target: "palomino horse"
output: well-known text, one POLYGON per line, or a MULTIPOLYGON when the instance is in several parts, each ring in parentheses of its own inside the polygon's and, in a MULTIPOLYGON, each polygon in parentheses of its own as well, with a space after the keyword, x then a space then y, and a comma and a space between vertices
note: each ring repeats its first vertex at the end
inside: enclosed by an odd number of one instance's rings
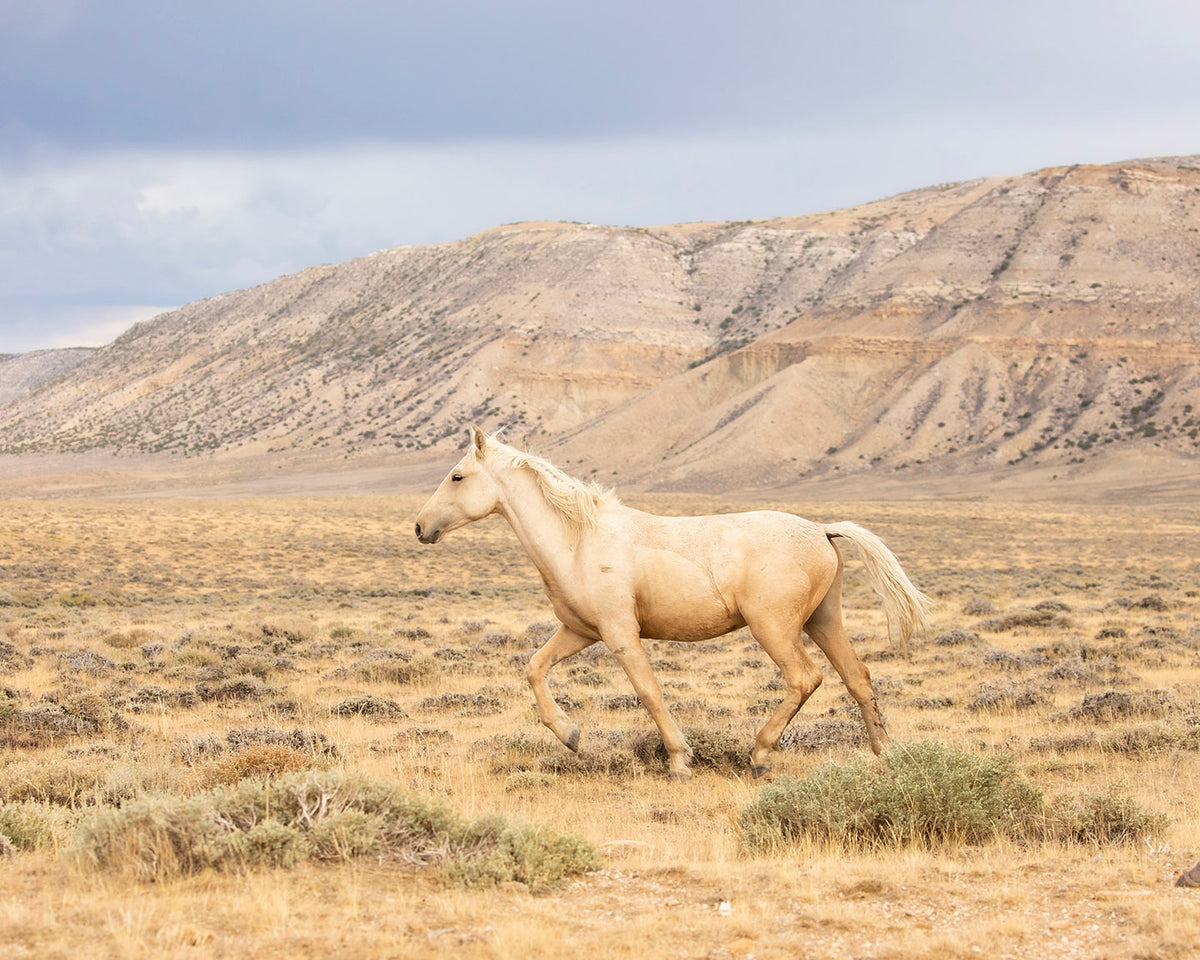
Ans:
POLYGON ((880 754, 887 740, 868 671, 851 648, 842 621, 841 601, 843 564, 834 540, 842 537, 858 547, 874 590, 881 596, 894 637, 904 649, 915 628, 924 628, 928 599, 915 588, 881 539, 849 521, 822 525, 785 513, 764 511, 700 517, 660 517, 626 507, 611 492, 569 477, 546 461, 517 450, 473 427, 471 447, 417 515, 415 532, 422 543, 434 544, 450 531, 498 512, 508 521, 542 576, 545 591, 562 626, 530 659, 526 672, 541 720, 572 751, 578 750, 580 730, 552 698, 546 679, 549 668, 600 640, 614 655, 661 732, 672 778, 689 778, 690 746, 668 711, 642 642, 644 638, 685 641, 707 640, 745 626, 781 670, 788 692, 757 735, 751 757, 754 775, 765 774, 785 728, 823 677, 802 646, 803 631, 821 648, 860 707, 873 752, 880 754))

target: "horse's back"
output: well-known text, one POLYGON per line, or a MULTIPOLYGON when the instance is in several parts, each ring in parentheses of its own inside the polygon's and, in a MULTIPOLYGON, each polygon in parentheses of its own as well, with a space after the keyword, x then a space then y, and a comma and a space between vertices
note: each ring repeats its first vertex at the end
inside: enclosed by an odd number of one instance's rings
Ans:
POLYGON ((633 534, 634 589, 645 637, 691 640, 716 636, 751 622, 765 610, 787 608, 805 614, 817 605, 836 575, 839 556, 820 525, 788 513, 768 511, 693 517, 661 517, 645 514, 633 534))
POLYGON ((686 557, 713 562, 728 558, 741 562, 747 559, 812 562, 837 557, 822 525, 787 512, 763 510, 737 513, 682 517, 665 517, 643 514, 646 519, 633 534, 635 543, 655 549, 667 549, 686 557))

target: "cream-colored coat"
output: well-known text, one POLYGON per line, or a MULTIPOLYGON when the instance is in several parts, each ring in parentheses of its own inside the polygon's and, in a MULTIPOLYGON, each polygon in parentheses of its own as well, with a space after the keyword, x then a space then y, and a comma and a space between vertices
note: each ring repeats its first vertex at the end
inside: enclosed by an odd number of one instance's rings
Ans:
POLYGON ((508 521, 541 574, 547 595, 562 626, 530 660, 526 672, 541 719, 569 749, 578 750, 580 731, 552 698, 546 679, 550 666, 601 640, 617 659, 661 731, 673 777, 689 777, 690 746, 668 712, 641 640, 708 640, 746 625, 781 671, 788 688, 782 702, 757 735, 751 757, 756 776, 766 772, 784 729, 823 677, 801 645, 805 631, 829 659, 860 706, 873 751, 880 752, 887 741, 868 672, 850 646, 841 618, 842 559, 833 539, 844 538, 858 546, 901 646, 905 646, 914 628, 923 625, 927 600, 911 583, 881 540, 853 523, 817 524, 786 513, 764 511, 701 517, 659 517, 623 506, 611 494, 566 476, 545 461, 516 450, 472 428, 472 446, 417 516, 416 534, 425 543, 435 543, 452 530, 497 512, 508 521))

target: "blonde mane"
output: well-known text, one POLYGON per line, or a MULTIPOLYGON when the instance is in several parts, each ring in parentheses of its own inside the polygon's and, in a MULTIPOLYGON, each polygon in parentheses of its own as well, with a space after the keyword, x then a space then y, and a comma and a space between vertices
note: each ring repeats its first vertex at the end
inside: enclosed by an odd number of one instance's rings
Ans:
POLYGON ((615 492, 592 482, 586 482, 570 476, 547 460, 509 446, 488 434, 485 457, 496 456, 502 458, 504 465, 517 469, 526 469, 533 473, 540 491, 548 505, 558 514, 573 541, 578 542, 584 535, 597 529, 601 510, 606 506, 620 502, 615 492))

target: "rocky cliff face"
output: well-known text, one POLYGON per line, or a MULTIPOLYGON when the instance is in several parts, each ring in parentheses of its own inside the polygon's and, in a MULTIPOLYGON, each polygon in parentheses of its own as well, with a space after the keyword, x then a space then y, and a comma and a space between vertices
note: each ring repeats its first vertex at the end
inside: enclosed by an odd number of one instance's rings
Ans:
POLYGON ((464 423, 509 427, 508 437, 543 451, 574 472, 643 486, 726 490, 787 485, 812 477, 987 477, 1037 466, 1066 473, 1095 471, 1114 458, 1152 452, 1187 466, 1200 452, 1200 293, 1200 157, 1064 168, 923 189, 847 210, 778 220, 631 229, 574 224, 520 224, 434 247, 395 249, 203 301, 133 329, 52 384, 0 406, 0 445, 6 453, 104 448, 236 457, 301 450, 338 459, 371 453, 410 457, 433 448, 458 446, 464 423))
MULTIPOLYGON (((1200 295, 1200 166, 1188 159, 1054 170, 906 194, 850 212, 789 222, 823 256, 841 263, 820 289, 789 316, 776 299, 787 281, 777 268, 740 307, 758 320, 747 345, 663 384, 564 441, 564 456, 583 462, 585 449, 633 446, 626 425, 655 421, 658 443, 638 448, 636 475, 645 482, 721 487, 770 486, 813 476, 957 474, 984 476, 1035 465, 1081 472, 1116 454, 1162 451, 1190 459, 1200 451, 1200 295)), ((812 261, 794 252, 781 269, 794 274, 812 261)))

